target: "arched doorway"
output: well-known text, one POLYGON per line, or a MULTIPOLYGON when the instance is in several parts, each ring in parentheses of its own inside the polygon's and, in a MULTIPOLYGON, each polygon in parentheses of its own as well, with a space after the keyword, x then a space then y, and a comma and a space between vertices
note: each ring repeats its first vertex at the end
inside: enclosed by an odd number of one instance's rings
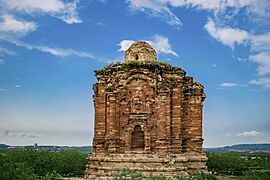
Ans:
POLYGON ((134 128, 134 130, 131 135, 131 150, 134 151, 143 151, 144 149, 144 132, 142 130, 140 125, 136 125, 134 128))

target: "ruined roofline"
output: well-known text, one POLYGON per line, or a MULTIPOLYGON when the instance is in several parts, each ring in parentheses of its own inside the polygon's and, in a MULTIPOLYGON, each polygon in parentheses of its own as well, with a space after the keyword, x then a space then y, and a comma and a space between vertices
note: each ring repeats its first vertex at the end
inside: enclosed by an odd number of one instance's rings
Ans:
POLYGON ((192 88, 197 89, 204 89, 204 86, 200 83, 194 80, 193 77, 187 76, 184 77, 185 81, 185 86, 191 86, 192 85, 191 89, 192 88))
POLYGON ((196 94, 201 94, 201 90, 202 92, 204 90, 204 86, 198 82, 193 79, 192 77, 188 76, 186 76, 186 72, 182 69, 180 67, 176 67, 164 62, 154 61, 132 61, 128 63, 125 63, 119 62, 113 63, 99 70, 95 70, 95 74, 98 80, 102 78, 108 78, 115 75, 112 75, 121 71, 128 71, 136 69, 138 70, 142 70, 146 69, 159 74, 164 74, 166 77, 166 74, 174 74, 178 75, 183 78, 184 84, 186 90, 191 91, 196 90, 196 94))
POLYGON ((170 71, 174 73, 180 74, 184 76, 186 75, 186 73, 182 68, 173 66, 167 63, 158 61, 131 61, 127 63, 118 62, 114 63, 112 63, 99 70, 96 70, 94 71, 96 76, 101 75, 110 75, 115 72, 120 71, 132 69, 136 69, 141 68, 147 69, 155 71, 170 71))

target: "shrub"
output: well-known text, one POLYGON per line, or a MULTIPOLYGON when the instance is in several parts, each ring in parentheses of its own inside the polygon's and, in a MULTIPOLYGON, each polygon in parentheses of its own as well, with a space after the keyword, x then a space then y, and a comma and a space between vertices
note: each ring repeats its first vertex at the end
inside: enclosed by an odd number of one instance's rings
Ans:
POLYGON ((32 168, 25 163, 14 163, 10 161, 6 158, 1 155, 0 160, 0 179, 3 180, 17 179, 28 180, 33 180, 37 179, 37 177, 32 168))
POLYGON ((182 177, 182 176, 177 178, 177 180, 215 180, 217 179, 214 175, 210 174, 197 174, 199 175, 195 175, 188 177, 182 177))
POLYGON ((250 172, 246 172, 244 176, 238 178, 241 180, 263 180, 270 179, 270 174, 269 170, 268 172, 262 172, 256 171, 258 172, 252 171, 248 171, 250 172))
POLYGON ((61 179, 61 176, 68 177, 75 177, 84 176, 85 166, 87 164, 86 155, 78 152, 74 150, 71 150, 59 152, 39 151, 33 150, 14 150, 12 151, 0 151, 0 179, 23 179, 27 176, 27 179, 37 179, 37 177, 44 179, 61 179))

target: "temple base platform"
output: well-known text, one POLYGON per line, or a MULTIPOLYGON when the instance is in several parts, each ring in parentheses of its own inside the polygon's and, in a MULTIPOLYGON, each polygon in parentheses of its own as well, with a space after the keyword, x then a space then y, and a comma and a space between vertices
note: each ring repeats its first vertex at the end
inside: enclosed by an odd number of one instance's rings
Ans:
POLYGON ((207 158, 205 154, 195 153, 169 154, 164 155, 145 152, 144 151, 140 152, 137 151, 132 153, 132 151, 124 154, 106 154, 101 153, 95 154, 96 153, 89 154, 88 159, 88 163, 87 168, 85 172, 85 179, 110 179, 117 173, 121 170, 125 168, 132 170, 136 170, 141 171, 143 175, 147 176, 156 175, 163 175, 167 177, 174 178, 180 176, 187 176, 199 173, 207 173, 207 168, 206 164, 207 158))

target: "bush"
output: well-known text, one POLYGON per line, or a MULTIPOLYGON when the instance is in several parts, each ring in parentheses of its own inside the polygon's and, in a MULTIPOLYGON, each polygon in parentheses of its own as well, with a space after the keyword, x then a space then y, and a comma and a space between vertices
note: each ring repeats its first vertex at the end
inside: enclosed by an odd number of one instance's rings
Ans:
POLYGON ((239 156, 241 155, 230 153, 222 153, 218 154, 212 153, 207 153, 208 160, 207 162, 208 170, 215 174, 230 175, 244 175, 245 173, 248 169, 247 161, 244 159, 239 156))
POLYGON ((37 177, 33 170, 30 166, 25 163, 15 163, 6 158, 1 155, 0 160, 0 178, 1 180, 20 179, 25 180, 23 179, 32 180, 37 179, 37 177))
POLYGON ((260 172, 248 171, 250 172, 246 172, 244 176, 238 178, 241 180, 263 180, 270 179, 270 174, 269 170, 268 172, 260 172))
POLYGON ((87 155, 78 152, 74 150, 71 150, 59 152, 40 151, 32 150, 15 150, 11 151, 0 151, 0 179, 23 179, 27 177, 27 179, 37 179, 37 177, 44 179, 61 179, 61 176, 66 177, 75 177, 73 176, 79 177, 84 175, 85 167, 87 163, 86 159, 87 155))

